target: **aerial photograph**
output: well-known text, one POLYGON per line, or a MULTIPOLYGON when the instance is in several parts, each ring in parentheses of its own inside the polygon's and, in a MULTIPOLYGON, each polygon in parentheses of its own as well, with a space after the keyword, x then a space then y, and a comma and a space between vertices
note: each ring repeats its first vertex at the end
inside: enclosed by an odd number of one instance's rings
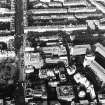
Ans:
POLYGON ((0 0, 0 105, 105 105, 105 0, 0 0))

